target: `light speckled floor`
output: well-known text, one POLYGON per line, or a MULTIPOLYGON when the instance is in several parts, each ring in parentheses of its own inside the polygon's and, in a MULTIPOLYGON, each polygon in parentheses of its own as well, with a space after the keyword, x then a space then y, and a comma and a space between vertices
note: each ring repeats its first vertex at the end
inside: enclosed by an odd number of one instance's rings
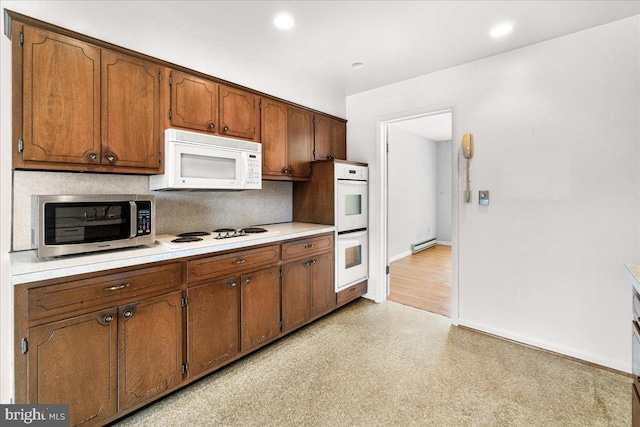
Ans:
POLYGON ((629 426, 631 422, 630 378, 506 341, 452 326, 446 318, 392 302, 376 304, 366 300, 359 300, 133 415, 120 421, 119 426, 466 426, 629 426))

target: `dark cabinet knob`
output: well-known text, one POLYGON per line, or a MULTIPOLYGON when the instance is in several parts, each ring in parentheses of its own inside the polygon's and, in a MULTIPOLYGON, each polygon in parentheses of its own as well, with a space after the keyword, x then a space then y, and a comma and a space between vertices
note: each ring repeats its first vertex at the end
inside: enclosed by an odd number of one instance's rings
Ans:
POLYGON ((223 128, 223 131, 226 132, 229 130, 229 127, 225 125, 223 128))
POLYGON ((97 157, 96 153, 91 153, 87 156, 92 160, 96 160, 97 158, 97 157))
POLYGON ((211 121, 208 125, 208 128, 211 130, 213 130, 215 127, 214 123, 212 122, 211 121))

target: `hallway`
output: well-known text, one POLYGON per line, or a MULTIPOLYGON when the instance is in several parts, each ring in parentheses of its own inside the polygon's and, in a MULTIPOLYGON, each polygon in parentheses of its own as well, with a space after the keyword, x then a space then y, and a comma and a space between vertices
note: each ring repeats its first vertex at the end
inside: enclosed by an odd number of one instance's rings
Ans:
POLYGON ((449 317, 451 312, 451 246, 437 245, 412 255, 405 257, 390 264, 390 289, 389 300, 433 313, 449 317))

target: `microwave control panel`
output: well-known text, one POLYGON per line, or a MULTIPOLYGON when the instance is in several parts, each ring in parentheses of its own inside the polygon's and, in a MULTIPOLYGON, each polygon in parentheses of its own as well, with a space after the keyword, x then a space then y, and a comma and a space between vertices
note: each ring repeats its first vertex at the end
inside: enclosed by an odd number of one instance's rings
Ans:
POLYGON ((151 201, 136 201, 137 213, 137 236, 150 235, 152 230, 152 205, 151 201))
POLYGON ((258 189, 261 188, 262 174, 262 167, 261 163, 260 156, 255 154, 247 154, 246 158, 247 160, 247 181, 246 179, 247 188, 254 188, 258 189))

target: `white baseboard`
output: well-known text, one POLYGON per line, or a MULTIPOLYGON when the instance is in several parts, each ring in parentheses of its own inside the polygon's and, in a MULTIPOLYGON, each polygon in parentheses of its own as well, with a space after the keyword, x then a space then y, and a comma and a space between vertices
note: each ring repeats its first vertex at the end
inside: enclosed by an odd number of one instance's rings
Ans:
POLYGON ((406 250, 408 251, 403 252, 392 257, 390 257, 388 262, 391 263, 398 260, 406 257, 412 255, 412 253, 410 250, 406 250))
POLYGON ((510 331, 495 328, 485 325, 459 318, 459 325, 472 329, 525 344, 556 353, 567 356, 622 372, 631 373, 632 369, 631 362, 607 359, 581 350, 542 340, 526 336, 510 331))
POLYGON ((448 241, 443 241, 437 240, 437 245, 452 246, 452 243, 448 241))

